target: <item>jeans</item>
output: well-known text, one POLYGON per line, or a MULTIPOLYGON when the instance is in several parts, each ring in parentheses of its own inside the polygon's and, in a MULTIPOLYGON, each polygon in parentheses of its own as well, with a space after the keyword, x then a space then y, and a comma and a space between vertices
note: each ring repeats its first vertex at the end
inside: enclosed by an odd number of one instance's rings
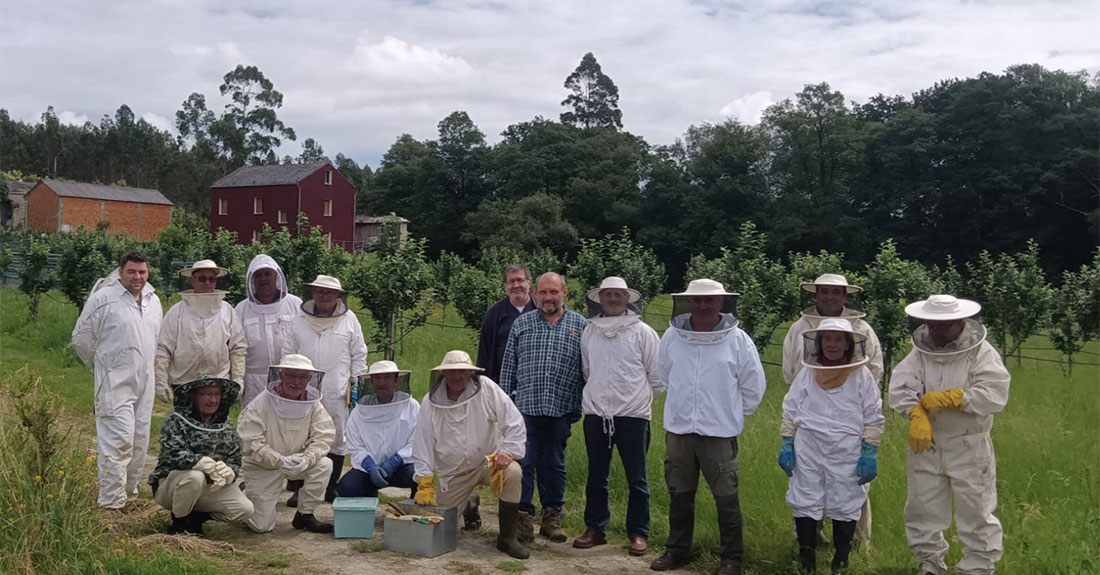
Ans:
POLYGON ((609 476, 613 446, 618 448, 629 487, 629 494, 626 518, 626 529, 629 537, 648 538, 650 527, 650 514, 646 459, 650 440, 649 421, 641 418, 627 417, 614 417, 608 422, 596 415, 586 415, 583 424, 588 460, 588 474, 586 490, 585 523, 589 530, 605 533, 610 519, 609 492, 609 476))
MULTIPOLYGON (((340 497, 377 497, 379 489, 373 484, 368 473, 353 468, 341 478, 337 486, 337 492, 340 497)), ((415 495, 417 484, 413 477, 414 469, 413 464, 408 463, 395 470, 388 480, 390 487, 406 487, 411 488, 411 497, 415 495)))
POLYGON ((531 515, 535 514, 533 501, 536 474, 540 500, 543 509, 550 508, 561 510, 563 506, 566 482, 566 469, 565 465, 566 443, 571 434, 571 423, 569 415, 557 417, 523 415, 527 433, 526 454, 521 463, 523 474, 520 504, 520 510, 531 515))

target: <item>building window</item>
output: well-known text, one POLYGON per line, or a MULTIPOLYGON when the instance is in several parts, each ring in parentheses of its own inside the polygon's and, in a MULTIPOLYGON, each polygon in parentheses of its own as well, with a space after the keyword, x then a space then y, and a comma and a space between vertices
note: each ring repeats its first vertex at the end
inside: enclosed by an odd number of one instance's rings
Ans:
POLYGON ((261 232, 258 230, 253 230, 252 235, 252 240, 255 244, 255 242, 259 242, 261 237, 261 232))
POLYGON ((263 197, 254 197, 254 215, 263 215, 263 197))
POLYGON ((325 185, 332 185, 332 172, 328 170, 325 171, 324 181, 325 185))
POLYGON ((331 250, 332 246, 332 235, 333 234, 330 233, 326 234, 326 248, 331 250))
POLYGON ((324 200, 324 208, 323 215, 327 217, 332 215, 332 200, 324 200))
POLYGON ((279 210, 277 213, 277 223, 282 224, 288 224, 287 213, 285 210, 279 210))
POLYGON ((218 215, 228 215, 229 209, 229 200, 226 198, 222 198, 218 200, 218 215))

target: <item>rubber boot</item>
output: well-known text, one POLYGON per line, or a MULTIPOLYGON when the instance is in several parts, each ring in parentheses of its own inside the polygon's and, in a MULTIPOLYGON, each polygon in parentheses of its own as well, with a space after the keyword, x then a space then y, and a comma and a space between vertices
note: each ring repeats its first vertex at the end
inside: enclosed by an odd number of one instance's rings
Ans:
POLYGON ((317 533, 331 533, 335 530, 332 524, 318 520, 313 514, 303 514, 297 511, 292 521, 292 527, 297 530, 305 529, 310 532, 317 533))
POLYGON ((287 490, 293 492, 293 493, 287 502, 287 507, 292 508, 296 508, 298 505, 298 492, 304 485, 304 480, 287 480, 287 490))
POLYGON ((297 508, 298 504, 298 498, 299 492, 296 488, 291 496, 287 501, 287 507, 292 508, 297 508))
POLYGON ((211 513, 200 511, 191 511, 193 512, 183 519, 189 519, 189 520, 185 528, 186 532, 202 537, 204 536, 203 525, 205 522, 212 519, 211 513))
POLYGON ((799 544, 799 557, 803 573, 808 574, 812 574, 816 573, 816 561, 817 531, 817 520, 809 517, 795 517, 795 523, 796 531, 799 544))
POLYGON ((464 525, 464 530, 477 530, 481 528, 482 522, 479 510, 479 504, 480 500, 479 495, 476 491, 469 497, 463 513, 464 525))
POLYGON ((857 521, 845 521, 833 520, 833 541, 835 552, 831 565, 832 573, 840 573, 847 569, 851 548, 857 525, 857 521))
POLYGON ((326 488, 324 500, 331 504, 337 496, 337 485, 343 470, 345 456, 332 454, 331 453, 326 456, 332 460, 333 465, 331 474, 326 488))
POLYGON ((169 534, 181 534, 189 532, 189 528, 191 520, 191 515, 180 517, 178 517, 173 514, 171 516, 171 524, 166 532, 169 534))
POLYGON ((519 513, 519 504, 500 501, 498 510, 499 516, 499 534, 497 540, 497 549, 516 559, 528 559, 530 554, 529 550, 521 544, 517 537, 517 529, 519 513))

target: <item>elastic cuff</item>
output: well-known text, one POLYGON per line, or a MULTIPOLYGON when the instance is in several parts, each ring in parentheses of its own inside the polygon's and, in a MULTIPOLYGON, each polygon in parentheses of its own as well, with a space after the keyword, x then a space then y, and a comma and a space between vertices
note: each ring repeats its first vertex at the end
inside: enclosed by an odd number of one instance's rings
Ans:
POLYGON ((883 427, 877 426, 868 426, 863 429, 862 440, 872 445, 878 447, 880 444, 883 432, 883 427))

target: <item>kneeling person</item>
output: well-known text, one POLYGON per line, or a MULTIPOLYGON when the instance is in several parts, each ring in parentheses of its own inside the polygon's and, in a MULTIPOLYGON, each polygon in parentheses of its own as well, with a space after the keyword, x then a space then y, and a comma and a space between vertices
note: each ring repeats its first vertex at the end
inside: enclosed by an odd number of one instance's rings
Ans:
POLYGON ((272 366, 267 389, 251 402, 241 414, 239 428, 244 458, 242 467, 248 482, 247 494, 256 510, 247 523, 250 529, 261 533, 273 531, 276 519, 275 506, 284 480, 304 480, 299 505, 292 524, 295 529, 304 529, 317 533, 332 533, 332 524, 320 521, 312 514, 317 505, 323 501, 327 482, 332 470, 332 460, 326 457, 335 436, 334 424, 321 402, 321 380, 324 373, 316 369, 306 356, 291 354, 284 356, 278 365, 272 366))
POLYGON ((491 379, 476 374, 484 370, 473 365, 468 354, 462 351, 450 351, 433 371, 432 384, 423 401, 415 432, 412 457, 418 486, 416 500, 417 504, 447 507, 465 505, 478 485, 488 485, 499 500, 499 530, 496 548, 515 558, 526 559, 530 552, 515 538, 523 472, 516 461, 526 454, 526 431, 522 416, 509 397, 491 379), (433 472, 439 475, 440 490, 437 497, 433 482, 433 472))
POLYGON ((174 397, 174 411, 165 419, 160 432, 160 451, 157 466, 149 478, 156 501, 172 513, 172 524, 168 533, 188 533, 203 535, 202 525, 206 520, 236 521, 248 518, 253 512, 253 505, 237 486, 241 463, 241 440, 228 415, 231 405, 236 401, 240 387, 235 381, 203 375, 199 379, 177 386, 174 397))
POLYGON ((380 488, 391 487, 412 487, 411 497, 415 495, 414 467, 411 460, 414 431, 420 406, 410 395, 409 370, 399 370, 395 362, 383 360, 371 365, 366 376, 359 377, 359 397, 349 418, 346 430, 347 449, 352 457, 352 469, 340 479, 337 489, 339 497, 376 497, 380 488))

